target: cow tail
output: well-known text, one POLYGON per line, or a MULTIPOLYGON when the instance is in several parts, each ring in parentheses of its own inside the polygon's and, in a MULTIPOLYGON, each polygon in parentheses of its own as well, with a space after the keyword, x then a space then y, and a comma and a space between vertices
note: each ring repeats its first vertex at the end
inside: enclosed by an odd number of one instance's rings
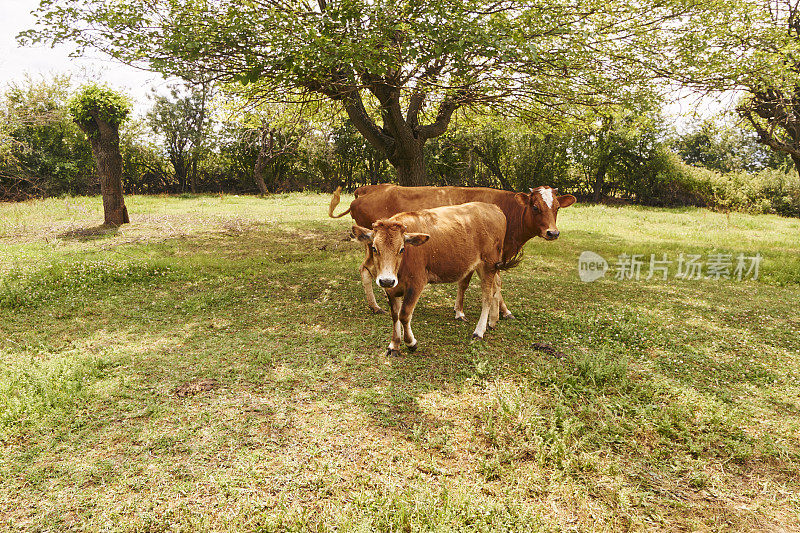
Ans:
POLYGON ((507 261, 501 261, 496 263, 495 266, 496 269, 502 271, 509 270, 519 265, 523 258, 524 254, 522 248, 520 251, 507 261))
POLYGON ((344 212, 338 215, 333 214, 334 210, 340 202, 340 193, 342 188, 340 185, 334 192, 330 203, 329 210, 329 217, 334 218, 339 218, 347 214, 352 210, 349 208, 344 212))

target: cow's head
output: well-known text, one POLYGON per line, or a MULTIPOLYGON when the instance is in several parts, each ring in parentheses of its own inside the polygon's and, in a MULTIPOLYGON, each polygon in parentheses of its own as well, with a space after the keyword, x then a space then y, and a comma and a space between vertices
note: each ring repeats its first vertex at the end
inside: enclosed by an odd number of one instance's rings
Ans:
POLYGON ((405 248, 409 245, 413 246, 425 244, 430 236, 423 233, 407 233, 404 225, 398 222, 386 220, 379 220, 372 224, 372 231, 357 225, 353 225, 353 233, 356 239, 366 244, 370 247, 377 274, 375 283, 384 288, 394 288, 398 283, 397 274, 401 264, 405 248))
POLYGON ((547 240, 555 240, 560 235, 556 225, 557 212, 560 207, 568 207, 577 200, 573 195, 564 195, 558 196, 558 190, 547 186, 542 186, 534 189, 530 189, 530 193, 517 193, 515 197, 516 201, 527 208, 524 213, 524 225, 535 236, 537 235, 547 240))

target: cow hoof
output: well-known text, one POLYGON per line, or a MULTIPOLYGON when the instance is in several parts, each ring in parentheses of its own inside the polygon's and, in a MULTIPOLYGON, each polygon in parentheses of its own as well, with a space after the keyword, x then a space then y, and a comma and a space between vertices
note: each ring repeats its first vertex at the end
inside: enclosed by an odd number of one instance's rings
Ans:
POLYGON ((393 357, 400 356, 400 351, 396 349, 391 349, 390 347, 387 351, 386 356, 393 357))
POLYGON ((418 343, 415 343, 415 344, 407 346, 408 351, 412 353, 416 351, 418 347, 418 343))
POLYGON ((503 315, 499 318, 502 320, 511 319, 515 319, 515 316, 511 313, 507 313, 509 314, 503 315))
POLYGON ((483 336, 479 336, 477 333, 473 333, 472 336, 473 341, 474 339, 483 340, 483 336))
POLYGON ((467 316, 462 315, 460 316, 456 316, 455 319, 459 321, 466 322, 468 321, 466 317, 467 316))
POLYGON ((494 330, 496 326, 496 324, 494 325, 487 325, 487 329, 490 330, 494 330))
POLYGON ((372 313, 378 315, 386 314, 386 311, 380 308, 371 308, 372 313))

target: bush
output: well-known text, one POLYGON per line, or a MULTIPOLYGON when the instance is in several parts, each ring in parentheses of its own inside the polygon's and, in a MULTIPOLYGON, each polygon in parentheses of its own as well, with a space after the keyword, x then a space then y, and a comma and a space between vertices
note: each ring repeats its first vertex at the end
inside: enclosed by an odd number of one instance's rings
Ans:
POLYGON ((51 79, 28 77, 21 83, 11 82, 7 91, 0 98, 0 116, 2 123, 0 130, 0 200, 12 200, 28 198, 34 196, 55 196, 65 194, 85 194, 93 192, 96 187, 94 175, 94 165, 89 144, 79 129, 67 115, 64 108, 70 88, 69 76, 57 76, 51 79))
POLYGON ((703 169, 696 169, 683 163, 677 155, 659 146, 648 158, 632 168, 628 168, 624 173, 616 179, 622 193, 636 203, 653 206, 705 206, 710 205, 707 194, 710 189, 704 185, 705 181, 697 178, 688 169, 695 170, 699 173, 710 172, 703 169))
POLYGON ((800 179, 796 173, 789 173, 775 169, 765 169, 757 173, 735 172, 715 176, 712 185, 717 205, 721 204, 728 208, 756 213, 771 213, 787 216, 800 217, 800 179))
POLYGON ((738 171, 723 174, 715 171, 682 164, 682 180, 686 187, 703 200, 706 205, 720 209, 729 209, 754 213, 764 213, 795 217, 800 217, 800 177, 793 171, 769 168, 753 173, 738 171))

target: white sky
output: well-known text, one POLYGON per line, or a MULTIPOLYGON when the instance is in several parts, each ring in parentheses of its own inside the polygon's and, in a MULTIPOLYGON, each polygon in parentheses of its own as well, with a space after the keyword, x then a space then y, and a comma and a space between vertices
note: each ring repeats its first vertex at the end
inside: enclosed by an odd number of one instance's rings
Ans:
POLYGON ((39 6, 39 0, 0 0, 0 91, 4 91, 7 84, 12 81, 21 81, 26 74, 49 77, 54 74, 71 74, 74 83, 78 85, 86 81, 99 81, 126 94, 134 100, 136 110, 140 113, 149 106, 147 95, 153 87, 161 93, 166 87, 166 82, 160 74, 143 71, 129 67, 100 56, 69 58, 70 48, 64 45, 51 48, 47 46, 31 47, 21 47, 17 44, 16 37, 19 32, 33 27, 35 18, 30 13, 39 6))

